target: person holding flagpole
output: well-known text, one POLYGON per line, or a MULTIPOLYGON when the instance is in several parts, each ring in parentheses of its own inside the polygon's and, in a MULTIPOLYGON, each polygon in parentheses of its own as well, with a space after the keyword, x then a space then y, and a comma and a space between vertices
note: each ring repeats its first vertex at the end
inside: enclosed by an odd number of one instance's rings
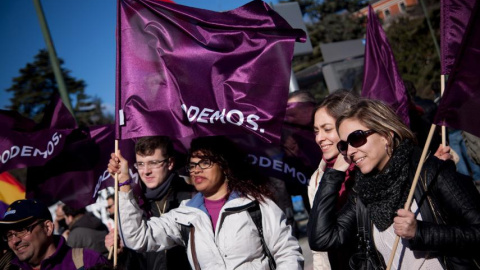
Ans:
MULTIPOLYGON (((139 213, 146 218, 153 216, 158 217, 163 215, 169 211, 178 207, 183 200, 192 198, 193 194, 195 193, 194 188, 175 172, 175 167, 178 163, 172 140, 166 136, 145 136, 138 139, 135 144, 135 156, 136 161, 133 165, 137 169, 141 180, 142 200, 143 200, 142 209, 139 213)), ((160 269, 190 269, 185 251, 182 247, 176 247, 163 252, 143 252, 139 253, 126 249, 122 248, 121 257, 122 264, 129 268, 143 269, 147 270, 160 269)), ((109 248, 113 247, 114 239, 114 229, 105 237, 105 246, 109 248)), ((123 185, 130 185, 131 180, 127 180, 123 185)), ((114 205, 114 197, 111 204, 114 205)), ((129 175, 127 170, 126 176, 129 175)))
POLYGON ((230 140, 222 136, 199 137, 192 141, 188 156, 186 169, 190 175, 190 180, 198 192, 192 199, 183 201, 180 206, 159 217, 152 217, 144 222, 137 203, 128 184, 128 162, 119 154, 111 158, 108 169, 111 174, 118 173, 120 185, 119 200, 119 215, 121 236, 127 247, 139 251, 161 251, 177 246, 186 246, 189 263, 193 269, 303 269, 303 258, 298 241, 291 233, 291 227, 287 225, 285 216, 275 203, 269 199, 271 193, 266 182, 259 177, 253 177, 251 168, 247 166, 245 157, 230 140))
POLYGON ((308 236, 310 247, 314 250, 329 250, 340 247, 353 240, 359 240, 358 252, 349 258, 350 269, 385 269, 396 236, 402 237, 394 257, 392 269, 479 269, 480 257, 478 250, 480 243, 480 196, 471 182, 456 173, 455 164, 450 160, 441 160, 433 156, 426 158, 418 183, 415 187, 414 199, 409 211, 404 209, 420 156, 415 146, 415 137, 391 108, 380 101, 364 99, 354 105, 337 119, 336 126, 340 140, 337 144, 338 151, 344 156, 343 162, 337 161, 332 168, 326 169, 316 195, 308 224, 308 236), (345 178, 345 171, 352 162, 357 168, 354 186, 345 205, 340 212, 336 213, 336 207, 339 191, 345 178))

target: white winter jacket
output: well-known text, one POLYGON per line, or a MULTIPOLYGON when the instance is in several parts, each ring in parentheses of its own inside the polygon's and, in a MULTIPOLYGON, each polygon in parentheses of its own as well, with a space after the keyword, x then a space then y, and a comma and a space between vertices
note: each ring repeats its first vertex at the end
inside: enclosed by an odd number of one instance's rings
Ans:
MULTIPOLYGON (((178 245, 185 246, 181 234, 181 224, 194 227, 194 240, 197 259, 201 269, 269 269, 268 260, 263 251, 258 231, 247 210, 249 204, 253 201, 248 198, 242 198, 233 192, 220 211, 215 233, 209 216, 204 204, 204 198, 200 192, 193 199, 183 201, 179 207, 168 212, 159 217, 153 217, 146 221, 142 219, 142 213, 131 192, 119 192, 119 210, 120 229, 125 245, 133 250, 144 251, 160 251, 178 245)), ((277 269, 303 269, 303 258, 298 241, 291 234, 291 228, 285 224, 285 216, 275 203, 267 199, 264 203, 260 203, 264 236, 267 245, 277 264, 277 269)), ((191 240, 189 238, 187 250, 188 259, 193 269, 194 269, 191 240)))
MULTIPOLYGON (((317 169, 312 175, 308 185, 308 196, 311 208, 313 206, 313 202, 317 191, 320 184, 321 179, 323 176, 326 166, 326 161, 322 159, 317 169)), ((313 260, 313 266, 314 270, 331 270, 331 266, 328 255, 328 252, 321 252, 312 250, 313 260)))

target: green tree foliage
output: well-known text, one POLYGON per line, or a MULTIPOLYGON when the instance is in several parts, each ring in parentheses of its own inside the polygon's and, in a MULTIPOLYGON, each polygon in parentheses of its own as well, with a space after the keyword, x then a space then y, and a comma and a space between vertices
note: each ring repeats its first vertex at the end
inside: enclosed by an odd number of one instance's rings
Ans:
MULTIPOLYGON (((386 33, 395 56, 400 73, 403 79, 412 81, 416 87, 419 95, 425 98, 431 97, 431 83, 439 81, 440 73, 440 63, 421 5, 407 8, 407 13, 389 20, 385 26, 386 33)), ((320 48, 320 44, 363 38, 366 31, 366 17, 359 17, 354 14, 367 5, 369 1, 359 0, 298 0, 307 25, 307 30, 313 46, 313 53, 310 55, 294 57, 293 64, 294 73, 324 61, 320 48)), ((440 9, 438 0, 424 0, 428 10, 430 20, 439 40, 440 9)), ((319 93, 312 93, 316 96, 327 92, 325 88, 319 93)), ((295 0, 285 1, 290 2, 295 0)))
POLYGON ((84 94, 79 94, 80 98, 76 105, 74 109, 77 119, 82 122, 82 124, 87 126, 96 125, 102 124, 113 123, 114 119, 114 115, 105 115, 102 111, 102 100, 97 97, 90 97, 84 94))
MULTIPOLYGON (((416 85, 418 95, 427 98, 432 96, 431 87, 432 83, 440 80, 441 67, 439 57, 435 49, 435 46, 425 18, 422 13, 422 16, 406 16, 400 17, 391 23, 389 27, 385 30, 394 53, 399 71, 403 79, 411 81, 416 85)), ((436 6, 430 7, 429 15, 432 26, 436 30, 437 40, 439 39, 439 35, 440 9, 436 6)))
MULTIPOLYGON (((313 51, 312 55, 296 56, 293 61, 293 68, 295 72, 323 61, 323 57, 321 53, 320 44, 362 38, 365 33, 365 28, 366 18, 355 16, 353 13, 366 6, 366 1, 362 0, 325 0, 321 1, 315 0, 297 0, 306 22, 307 30, 309 36, 312 43, 313 51)), ((296 2, 294 0, 280 2, 296 2)))
POLYGON ((309 5, 305 9, 309 17, 312 22, 319 22, 329 16, 333 14, 347 13, 351 14, 359 10, 367 5, 367 1, 361 0, 325 0, 321 1, 309 1, 309 5))
MULTIPOLYGON (((10 100, 11 104, 8 109, 17 111, 21 114, 38 122, 42 119, 45 106, 49 103, 51 98, 54 93, 58 93, 58 88, 52 68, 50 64, 48 53, 46 50, 40 50, 34 59, 33 63, 27 63, 25 67, 20 70, 20 76, 13 78, 13 85, 5 91, 13 92, 13 96, 10 100)), ((61 70, 71 102, 76 101, 74 108, 74 112, 79 125, 87 125, 102 124, 112 122, 112 117, 103 115, 100 105, 102 100, 90 97, 83 92, 86 85, 83 80, 78 80, 71 76, 69 70, 61 67, 61 70)), ((61 59, 59 59, 60 67, 65 62, 61 59)))
POLYGON ((312 43, 313 51, 312 55, 310 55, 295 57, 293 64, 295 71, 301 70, 316 63, 323 62, 323 57, 321 53, 320 44, 363 38, 365 34, 365 28, 366 18, 353 16, 349 13, 345 13, 343 14, 328 14, 323 17, 325 18, 316 23, 307 25, 307 30, 312 43))

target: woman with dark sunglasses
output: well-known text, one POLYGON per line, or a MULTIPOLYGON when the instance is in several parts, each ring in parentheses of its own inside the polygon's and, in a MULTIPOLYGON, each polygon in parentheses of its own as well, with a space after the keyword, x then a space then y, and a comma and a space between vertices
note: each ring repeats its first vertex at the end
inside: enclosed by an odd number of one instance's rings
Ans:
POLYGON ((309 243, 313 249, 326 250, 347 244, 355 239, 359 241, 358 252, 350 258, 351 269, 385 269, 397 235, 401 237, 392 265, 392 269, 480 269, 480 263, 478 249, 480 245, 480 196, 473 185, 472 181, 457 174, 454 163, 450 160, 444 161, 432 156, 427 158, 421 172, 410 211, 403 210, 420 157, 420 150, 416 149, 414 135, 388 106, 379 101, 371 100, 361 100, 336 120, 336 126, 341 140, 338 144, 339 151, 358 168, 355 179, 356 183, 342 211, 335 215, 335 204, 345 173, 334 169, 327 169, 324 175, 313 206, 308 228, 309 243))
MULTIPOLYGON (((353 186, 354 181, 352 173, 354 166, 347 163, 341 155, 339 156, 339 152, 337 148, 337 144, 340 140, 335 125, 337 118, 345 111, 358 101, 358 96, 347 90, 338 90, 328 96, 315 107, 313 118, 314 126, 313 126, 316 142, 322 152, 322 159, 316 171, 312 175, 308 187, 308 195, 311 206, 323 175, 326 169, 333 168, 345 172, 344 180, 338 193, 337 208, 338 210, 345 204, 348 194, 353 186)), ((352 245, 343 248, 339 250, 329 250, 328 255, 327 252, 312 251, 313 257, 313 264, 314 270, 328 270, 333 269, 335 270, 348 269, 348 262, 344 258, 353 251, 356 246, 353 242, 352 245)))
MULTIPOLYGON (((128 248, 143 251, 161 251, 176 246, 185 246, 190 264, 193 269, 275 269, 303 269, 303 258, 298 240, 292 236, 291 227, 287 225, 283 212, 269 199, 271 192, 262 178, 254 178, 245 158, 232 142, 221 136, 196 138, 191 142, 186 169, 190 176, 190 180, 198 192, 192 199, 183 201, 179 207, 159 217, 152 217, 145 222, 131 191, 121 188, 119 196, 120 221, 123 240, 128 248)), ((126 160, 120 159, 121 173, 127 173, 126 160)))

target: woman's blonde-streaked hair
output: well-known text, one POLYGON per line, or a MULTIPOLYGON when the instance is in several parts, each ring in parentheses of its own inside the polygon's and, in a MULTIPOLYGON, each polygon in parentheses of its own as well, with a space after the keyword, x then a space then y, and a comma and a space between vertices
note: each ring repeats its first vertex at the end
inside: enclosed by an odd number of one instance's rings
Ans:
POLYGON ((351 106, 357 102, 359 98, 356 94, 351 91, 344 89, 339 89, 329 95, 315 107, 312 117, 314 117, 316 112, 324 107, 328 114, 336 120, 344 111, 348 110, 351 106))
POLYGON ((337 133, 342 122, 347 119, 356 119, 369 129, 373 130, 382 136, 388 139, 390 145, 392 145, 392 149, 396 149, 400 143, 406 139, 416 142, 415 136, 412 132, 403 122, 395 112, 391 108, 391 107, 378 100, 366 99, 361 99, 348 110, 343 113, 336 121, 336 125, 337 133))

